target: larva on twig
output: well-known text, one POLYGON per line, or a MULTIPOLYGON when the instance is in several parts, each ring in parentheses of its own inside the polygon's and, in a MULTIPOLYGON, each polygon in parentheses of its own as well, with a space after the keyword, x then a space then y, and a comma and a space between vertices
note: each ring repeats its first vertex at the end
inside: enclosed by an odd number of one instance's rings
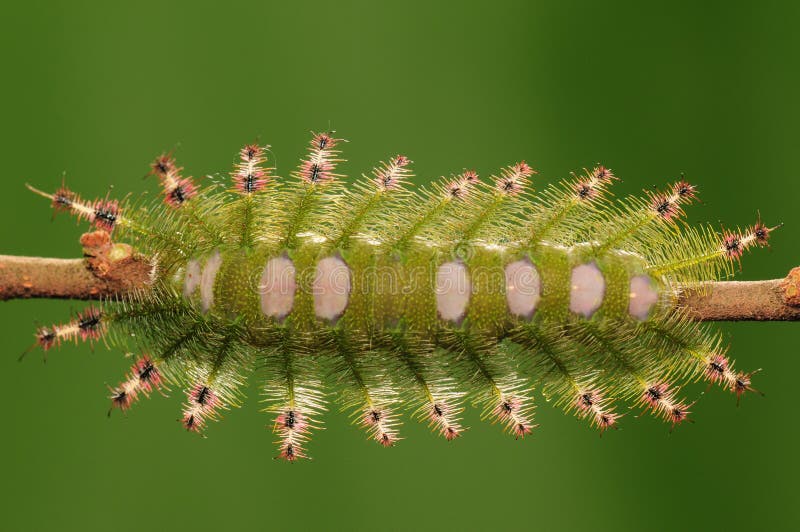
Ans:
MULTIPOLYGON (((735 370, 717 333, 689 319, 676 304, 679 287, 696 287, 729 276, 746 249, 766 245, 773 230, 759 221, 747 230, 719 233, 709 226, 690 227, 680 222, 698 190, 683 180, 645 197, 611 201, 608 192, 616 177, 601 165, 534 195, 530 184, 536 172, 525 161, 509 166, 485 184, 470 170, 413 193, 408 188, 411 160, 400 154, 379 165, 353 187, 345 187, 338 171, 341 141, 330 133, 314 134, 307 154, 289 180, 279 179, 267 165, 267 147, 244 146, 231 174, 232 187, 200 186, 166 154, 151 165, 163 188, 163 202, 143 207, 108 200, 85 202, 64 186, 52 195, 31 189, 51 200, 55 209, 71 212, 116 239, 125 239, 154 266, 148 286, 109 298, 64 325, 40 328, 36 343, 45 350, 70 338, 104 338, 145 352, 111 395, 112 407, 127 409, 141 396, 172 382, 186 390, 182 421, 187 430, 200 432, 225 409, 242 402, 241 385, 255 370, 261 382, 282 459, 305 458, 307 443, 327 406, 330 390, 373 439, 387 447, 398 442, 401 412, 410 411, 450 441, 463 433, 460 418, 465 400, 479 405, 485 417, 520 439, 534 430, 532 392, 536 387, 560 406, 603 431, 618 426, 624 403, 641 406, 674 426, 688 419, 691 405, 681 394, 681 385, 701 377, 740 395, 751 390, 750 374, 735 370)), ((105 250, 112 249, 111 238, 99 239, 105 250)))

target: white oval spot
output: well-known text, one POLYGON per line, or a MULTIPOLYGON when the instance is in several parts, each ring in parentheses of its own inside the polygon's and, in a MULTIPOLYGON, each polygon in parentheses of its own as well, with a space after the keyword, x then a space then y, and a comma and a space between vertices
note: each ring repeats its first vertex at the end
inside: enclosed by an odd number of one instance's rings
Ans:
POLYGON ((509 311, 516 316, 526 318, 532 318, 541 296, 541 280, 537 270, 530 260, 526 258, 508 264, 505 269, 506 289, 506 297, 509 311))
POLYGON ((630 315, 642 321, 647 319, 653 306, 655 305, 659 298, 658 293, 654 287, 652 281, 648 275, 638 275, 631 278, 630 283, 630 296, 629 311, 630 315))
POLYGON ((438 268, 436 278, 436 296, 437 310, 441 318, 447 321, 458 322, 465 316, 471 293, 471 284, 466 266, 461 262, 457 261, 445 262, 438 268))
POLYGON ((315 313, 317 317, 328 320, 335 320, 343 314, 348 304, 351 287, 351 277, 349 267, 340 257, 325 257, 317 265, 315 278, 312 285, 315 313))
POLYGON ((186 265, 183 289, 183 294, 187 299, 192 296, 200 284, 201 278, 201 269, 199 261, 195 259, 191 259, 186 265))
POLYGON ((213 305, 214 295, 214 288, 215 278, 219 270, 222 263, 222 258, 219 251, 215 251, 213 255, 207 260, 202 271, 200 284, 201 308, 203 313, 207 313, 213 305))
POLYGON ((577 265, 572 271, 571 278, 570 311, 588 318, 601 306, 605 292, 605 281, 603 276, 596 263, 577 265))
POLYGON ((292 311, 296 288, 296 270, 291 260, 287 257, 277 257, 269 260, 264 268, 261 278, 259 288, 261 308, 264 315, 281 319, 285 318, 292 311))

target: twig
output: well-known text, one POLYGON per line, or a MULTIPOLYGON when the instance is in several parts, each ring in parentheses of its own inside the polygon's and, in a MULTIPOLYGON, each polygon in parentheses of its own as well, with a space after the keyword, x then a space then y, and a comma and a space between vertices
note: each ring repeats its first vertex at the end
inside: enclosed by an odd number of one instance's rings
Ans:
POLYGON ((122 294, 148 285, 151 267, 147 261, 135 260, 115 268, 103 275, 91 269, 88 259, 67 259, 9 256, 0 254, 0 300, 39 298, 89 300, 98 299, 122 294))
MULTIPOLYGON (((84 259, 65 259, 9 256, 3 255, 0 258, 0 300, 34 298, 79 299, 83 300, 96 299, 122 293, 135 287, 135 283, 123 278, 101 278, 91 271, 84 259)), ((134 277, 142 277, 131 270, 134 277)))
POLYGON ((128 244, 112 244, 108 234, 102 231, 84 234, 81 238, 85 259, 64 259, 0 255, 0 300, 28 298, 45 298, 90 300, 108 297, 147 287, 154 275, 154 263, 134 253, 128 244))
MULTIPOLYGON (((59 259, 0 255, 0 300, 27 298, 51 298, 89 300, 122 294, 148 286, 154 268, 150 262, 134 255, 129 248, 119 248, 119 244, 107 248, 100 235, 89 233, 82 240, 87 259, 59 259), (91 238, 100 239, 99 246, 91 238)), ((800 267, 792 270, 785 279, 744 282, 716 282, 701 290, 686 290, 678 296, 677 305, 686 309, 691 316, 699 321, 800 321, 800 267)))
POLYGON ((726 281, 713 283, 704 290, 687 290, 679 295, 678 305, 686 309, 690 315, 699 321, 800 321, 800 267, 796 267, 783 279, 744 282, 740 281, 726 281))

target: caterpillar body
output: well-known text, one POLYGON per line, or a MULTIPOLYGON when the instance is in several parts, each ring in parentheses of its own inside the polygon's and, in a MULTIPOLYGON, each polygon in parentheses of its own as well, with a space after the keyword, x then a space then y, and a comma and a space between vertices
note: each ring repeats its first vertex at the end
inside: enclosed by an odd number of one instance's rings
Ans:
POLYGON ((86 202, 64 187, 47 196, 56 210, 65 210, 91 222, 99 230, 108 253, 118 249, 111 239, 125 238, 154 267, 149 286, 102 301, 66 324, 39 329, 36 342, 44 350, 70 338, 104 339, 142 353, 123 382, 111 391, 112 408, 126 410, 142 396, 173 383, 185 389, 182 423, 187 430, 200 432, 225 409, 242 403, 242 385, 254 371, 261 382, 282 459, 305 458, 307 443, 332 395, 377 442, 388 447, 399 441, 400 413, 408 410, 450 441, 462 434, 462 405, 471 401, 518 439, 534 429, 532 395, 535 389, 602 431, 617 426, 626 403, 648 410, 674 426, 688 419, 690 404, 681 396, 681 385, 704 378, 740 395, 751 390, 750 374, 734 369, 718 333, 689 319, 675 303, 678 290, 729 276, 746 248, 767 245, 772 229, 760 223, 720 234, 709 226, 689 227, 681 222, 685 207, 695 199, 696 187, 682 180, 647 197, 612 201, 608 190, 616 177, 602 165, 535 195, 528 183, 536 172, 524 162, 505 168, 487 184, 469 170, 413 194, 404 183, 411 175, 409 158, 396 155, 349 190, 337 172, 340 140, 326 133, 314 135, 307 155, 286 183, 267 166, 267 146, 245 145, 231 175, 233 186, 199 186, 166 154, 151 165, 163 189, 163 203, 124 204, 109 200, 86 202))

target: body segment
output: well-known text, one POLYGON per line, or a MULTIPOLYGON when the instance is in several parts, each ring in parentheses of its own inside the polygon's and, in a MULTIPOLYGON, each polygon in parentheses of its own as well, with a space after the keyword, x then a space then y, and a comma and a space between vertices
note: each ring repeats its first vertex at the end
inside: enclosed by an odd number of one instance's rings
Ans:
POLYGON ((531 321, 542 307, 541 320, 563 323, 565 315, 590 320, 598 313, 597 320, 645 321, 664 294, 655 280, 646 274, 644 260, 633 254, 610 254, 594 260, 586 243, 570 247, 545 245, 531 251, 510 246, 475 246, 465 259, 451 257, 434 247, 422 246, 411 253, 420 260, 410 260, 384 255, 379 242, 356 239, 348 249, 331 252, 318 235, 303 238, 296 254, 285 249, 255 250, 249 255, 239 250, 213 253, 208 257, 189 260, 182 273, 184 292, 203 311, 217 312, 224 319, 240 319, 251 332, 270 327, 289 326, 308 333, 321 332, 343 319, 343 326, 378 333, 397 329, 401 325, 434 343, 439 329, 463 327, 468 319, 470 328, 491 340, 499 341, 519 322, 531 321), (199 264, 203 281, 195 286, 199 264))

